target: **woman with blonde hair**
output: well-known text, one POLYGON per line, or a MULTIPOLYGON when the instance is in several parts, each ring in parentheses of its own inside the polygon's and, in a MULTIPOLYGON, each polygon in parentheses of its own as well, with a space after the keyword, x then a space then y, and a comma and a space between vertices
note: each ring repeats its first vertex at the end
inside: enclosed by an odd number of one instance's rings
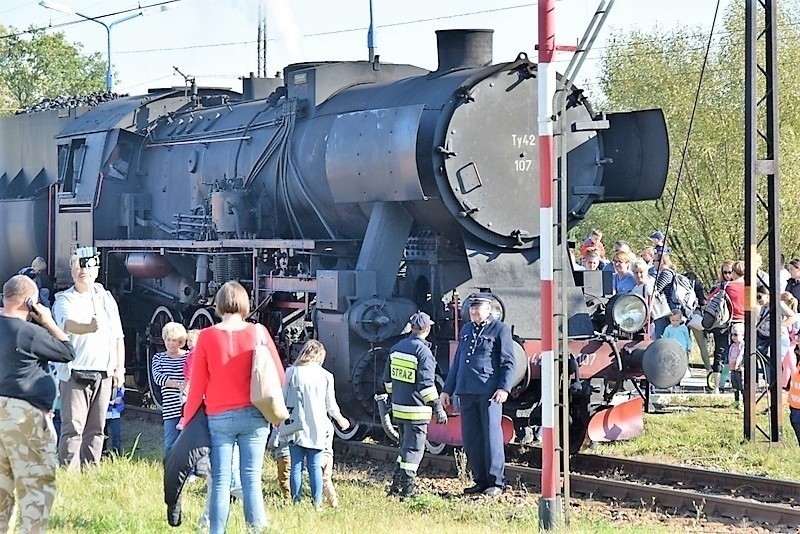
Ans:
MULTIPOLYGON (((211 441, 211 481, 209 499, 210 533, 220 534, 225 531, 230 505, 230 494, 234 445, 238 443, 245 520, 249 530, 258 531, 269 526, 263 499, 261 477, 263 458, 269 433, 269 424, 259 410, 250 403, 250 387, 254 347, 261 341, 274 348, 274 344, 265 327, 244 321, 250 311, 250 301, 246 290, 237 281, 228 281, 220 288, 215 297, 215 308, 222 321, 200 332, 194 351, 188 399, 185 406, 185 421, 189 421, 204 403, 211 441)), ((278 361, 275 365, 282 375, 282 367, 278 361)), ((274 357, 278 350, 272 350, 274 357)))
POLYGON ((186 360, 186 352, 182 349, 186 340, 186 330, 182 324, 175 322, 168 322, 162 329, 162 337, 166 350, 153 355, 151 365, 151 374, 153 381, 160 389, 160 401, 164 430, 164 455, 168 454, 179 434, 178 423, 181 417, 184 399, 183 393, 186 386, 186 382, 183 371, 186 360))
POLYGON ((305 344, 293 366, 288 369, 284 389, 284 396, 291 415, 289 419, 279 429, 282 436, 288 444, 291 458, 290 479, 291 494, 294 502, 300 502, 302 491, 302 470, 305 461, 309 476, 313 503, 316 509, 321 509, 323 493, 323 471, 324 453, 332 439, 334 430, 330 418, 334 419, 342 429, 347 429, 350 423, 342 415, 335 398, 333 375, 322 367, 326 354, 324 346, 319 341, 311 339, 305 344))

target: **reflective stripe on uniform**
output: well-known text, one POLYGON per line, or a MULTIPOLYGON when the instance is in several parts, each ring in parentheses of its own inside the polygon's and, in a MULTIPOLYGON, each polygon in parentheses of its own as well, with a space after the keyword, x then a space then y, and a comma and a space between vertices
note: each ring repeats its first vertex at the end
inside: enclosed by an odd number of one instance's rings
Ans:
POLYGON ((423 402, 428 403, 438 398, 438 393, 435 386, 430 386, 423 389, 419 392, 422 398, 423 402))
POLYGON ((400 469, 409 471, 416 472, 418 468, 418 464, 416 464, 400 461, 399 464, 400 469))
POLYGON ((428 406, 415 406, 401 405, 393 403, 392 406, 392 413, 394 418, 401 420, 427 422, 430 420, 432 413, 432 409, 428 406))
POLYGON ((390 354, 391 364, 399 367, 403 367, 411 369, 416 369, 418 364, 416 356, 398 352, 394 352, 390 354))
POLYGON ((392 394, 393 385, 392 382, 385 382, 384 385, 386 393, 392 394))

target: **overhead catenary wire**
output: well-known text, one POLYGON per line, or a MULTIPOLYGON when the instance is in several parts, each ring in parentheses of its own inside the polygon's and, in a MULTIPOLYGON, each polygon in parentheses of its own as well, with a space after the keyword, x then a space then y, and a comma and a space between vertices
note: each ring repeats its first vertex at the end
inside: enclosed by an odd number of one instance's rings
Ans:
MULTIPOLYGON (((717 2, 707 43, 706 51, 698 80, 694 101, 687 130, 678 171, 666 223, 664 234, 664 252, 667 251, 668 240, 671 221, 675 208, 679 186, 687 156, 690 138, 700 98, 700 93, 705 72, 708 61, 712 41, 720 6, 721 0, 717 0, 717 2)), ((661 256, 659 256, 659 264, 661 256)))

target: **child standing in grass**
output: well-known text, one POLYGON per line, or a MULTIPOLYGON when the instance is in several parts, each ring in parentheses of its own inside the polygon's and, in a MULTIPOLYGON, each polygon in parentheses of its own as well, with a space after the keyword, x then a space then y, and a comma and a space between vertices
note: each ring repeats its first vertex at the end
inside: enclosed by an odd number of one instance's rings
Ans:
POLYGON ((302 472, 304 462, 309 473, 313 504, 317 510, 321 509, 323 497, 323 472, 324 451, 331 443, 334 430, 330 418, 334 419, 342 429, 347 429, 350 423, 342 415, 335 398, 333 375, 322 367, 326 353, 323 345, 318 340, 310 340, 305 344, 294 365, 287 370, 284 396, 291 415, 289 419, 280 426, 281 435, 289 445, 291 462, 290 485, 293 501, 300 502, 302 492, 302 472))
POLYGON ((728 364, 730 371, 730 377, 731 383, 734 393, 734 408, 738 409, 740 405, 740 393, 743 392, 743 374, 745 347, 744 346, 744 325, 741 323, 734 323, 731 327, 731 342, 728 355, 728 364))

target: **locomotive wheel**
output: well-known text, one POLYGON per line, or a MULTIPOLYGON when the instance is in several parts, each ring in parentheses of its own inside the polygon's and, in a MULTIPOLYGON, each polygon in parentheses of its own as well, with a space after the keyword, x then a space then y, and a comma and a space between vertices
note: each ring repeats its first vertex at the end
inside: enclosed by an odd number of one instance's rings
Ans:
POLYGON ((210 308, 199 308, 193 315, 189 323, 188 330, 195 329, 201 330, 217 323, 218 321, 210 308))
POLYGON ((162 400, 159 387, 154 387, 154 382, 151 373, 152 361, 153 355, 166 349, 162 337, 162 329, 166 324, 175 320, 173 313, 170 309, 165 306, 159 306, 153 313, 147 332, 148 343, 146 369, 147 383, 154 402, 160 409, 162 400))
POLYGON ((369 432, 370 428, 368 425, 359 422, 351 421, 351 426, 345 431, 341 430, 338 425, 334 424, 334 430, 337 437, 342 440, 347 441, 360 441, 364 439, 369 432))

